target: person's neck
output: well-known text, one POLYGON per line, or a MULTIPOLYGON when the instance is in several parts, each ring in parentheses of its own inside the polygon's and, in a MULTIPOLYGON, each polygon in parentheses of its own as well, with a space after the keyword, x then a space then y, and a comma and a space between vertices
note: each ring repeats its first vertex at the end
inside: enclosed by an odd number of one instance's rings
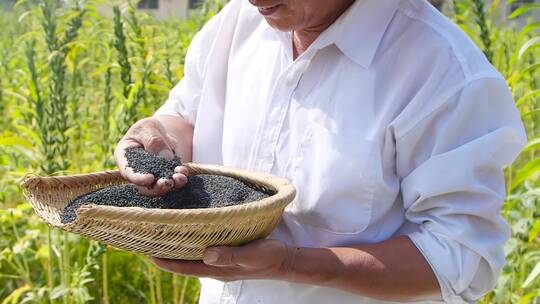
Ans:
POLYGON ((338 9, 334 9, 330 14, 321 19, 324 21, 318 23, 315 25, 311 25, 299 30, 293 30, 293 57, 295 60, 308 49, 315 40, 338 19, 352 4, 356 0, 340 0, 342 3, 338 9))
POLYGON ((309 47, 320 35, 324 30, 323 31, 317 32, 294 31, 293 34, 293 47, 294 59, 296 60, 300 55, 306 51, 309 47))

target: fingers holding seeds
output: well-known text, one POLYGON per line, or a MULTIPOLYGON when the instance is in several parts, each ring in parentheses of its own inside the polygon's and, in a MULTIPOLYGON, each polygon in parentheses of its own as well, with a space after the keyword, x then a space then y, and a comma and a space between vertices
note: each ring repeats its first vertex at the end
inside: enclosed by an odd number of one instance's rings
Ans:
POLYGON ((160 196, 165 194, 176 188, 184 187, 188 181, 187 176, 189 172, 187 168, 178 165, 181 165, 180 157, 177 153, 178 149, 178 143, 174 138, 169 137, 163 125, 159 121, 149 118, 140 121, 133 125, 119 143, 115 151, 115 158, 124 178, 138 186, 139 193, 148 196, 160 196))
POLYGON ((183 174, 176 173, 171 177, 173 177, 174 185, 175 188, 181 188, 185 186, 188 182, 187 176, 183 174))
POLYGON ((146 174, 134 172, 132 168, 130 167, 126 167, 123 171, 125 175, 123 175, 127 180, 136 185, 141 186, 145 186, 147 187, 153 185, 155 182, 155 177, 151 174, 146 173, 146 174))
MULTIPOLYGON (((125 156, 129 167, 133 169, 134 172, 145 173, 150 173, 156 180, 147 187, 139 187, 139 193, 146 196, 161 196, 176 188, 182 188, 187 182, 187 177, 184 175, 179 173, 175 173, 175 169, 180 166, 180 161, 177 157, 172 160, 168 160, 161 156, 153 154, 142 148, 127 148, 125 156)), ((180 171, 185 173, 185 169, 180 171)))
POLYGON ((177 166, 176 168, 175 166, 174 172, 180 174, 187 176, 189 175, 189 169, 187 167, 183 166, 177 166))
POLYGON ((146 196, 153 197, 162 196, 166 194, 172 190, 175 186, 175 182, 173 179, 169 178, 161 178, 157 180, 157 182, 152 185, 147 187, 143 187, 139 186, 138 189, 139 193, 146 196))
POLYGON ((189 169, 183 166, 176 166, 174 170, 173 179, 175 183, 175 188, 181 188, 185 186, 188 182, 189 169))
POLYGON ((132 168, 128 166, 128 161, 126 157, 126 150, 133 148, 140 147, 140 144, 134 141, 127 139, 122 139, 117 146, 114 153, 114 157, 117 165, 122 176, 127 180, 132 183, 136 185, 144 186, 148 186, 153 184, 155 180, 154 176, 151 174, 144 174, 135 172, 132 168))

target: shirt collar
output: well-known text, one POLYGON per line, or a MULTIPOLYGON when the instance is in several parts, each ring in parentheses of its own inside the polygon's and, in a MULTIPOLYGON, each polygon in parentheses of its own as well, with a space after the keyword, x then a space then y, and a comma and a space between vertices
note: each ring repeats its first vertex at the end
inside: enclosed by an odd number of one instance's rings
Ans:
POLYGON ((346 11, 338 18, 334 24, 325 31, 313 45, 317 48, 322 48, 331 44, 335 44, 343 53, 353 61, 365 68, 369 68, 376 54, 383 37, 399 6, 399 0, 356 0, 347 11, 346 11))

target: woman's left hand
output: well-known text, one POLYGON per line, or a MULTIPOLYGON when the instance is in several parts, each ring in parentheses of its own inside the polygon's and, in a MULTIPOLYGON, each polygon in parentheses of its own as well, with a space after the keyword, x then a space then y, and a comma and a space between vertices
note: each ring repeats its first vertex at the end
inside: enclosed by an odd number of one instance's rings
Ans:
POLYGON ((159 267, 167 271, 189 276, 213 278, 225 282, 249 279, 286 279, 287 274, 291 268, 294 257, 295 249, 288 246, 281 241, 264 239, 255 241, 245 245, 237 247, 218 247, 208 248, 205 252, 203 261, 189 261, 164 259, 151 257, 150 259, 159 267))

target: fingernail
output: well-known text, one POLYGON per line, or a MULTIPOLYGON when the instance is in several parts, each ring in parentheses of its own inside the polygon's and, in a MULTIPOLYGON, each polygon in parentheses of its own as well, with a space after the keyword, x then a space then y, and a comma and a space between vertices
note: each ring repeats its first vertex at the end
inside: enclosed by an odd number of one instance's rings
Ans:
POLYGON ((168 160, 172 160, 174 157, 173 153, 169 150, 161 150, 163 151, 159 152, 159 155, 164 158, 168 160))
POLYGON ((203 258, 205 263, 213 263, 217 262, 219 257, 219 253, 217 251, 213 250, 207 250, 203 258))

